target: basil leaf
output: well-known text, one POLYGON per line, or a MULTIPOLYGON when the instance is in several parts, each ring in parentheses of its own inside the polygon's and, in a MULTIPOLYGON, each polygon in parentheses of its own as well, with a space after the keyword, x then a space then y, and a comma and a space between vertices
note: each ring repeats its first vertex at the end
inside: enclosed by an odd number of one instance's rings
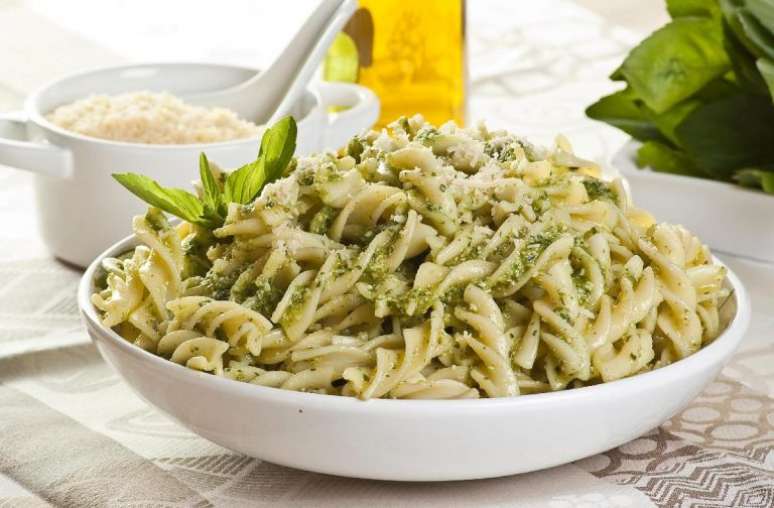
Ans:
POLYGON ((640 168, 649 167, 654 171, 688 176, 707 178, 707 176, 698 169, 695 164, 685 153, 661 143, 654 141, 648 141, 641 146, 637 152, 636 163, 640 168))
POLYGON ((259 193, 265 180, 264 159, 260 158, 239 168, 228 175, 224 187, 224 195, 226 202, 244 204, 249 203, 252 197, 259 193))
POLYGON ((739 9, 737 15, 740 23, 749 40, 755 47, 758 51, 757 55, 774 59, 774 35, 765 28, 757 18, 750 13, 747 9, 739 9))
POLYGON ((221 190, 216 181, 211 171, 208 160, 205 154, 202 152, 199 159, 200 179, 203 190, 203 200, 204 206, 217 210, 221 200, 221 190))
POLYGON ((625 81, 625 78, 622 72, 622 68, 623 67, 619 66, 609 75, 609 79, 613 81, 625 81))
POLYGON ((628 88, 603 97, 586 109, 586 115, 593 119, 605 122, 620 129, 641 141, 664 139, 656 126, 638 106, 635 101, 636 97, 628 88))
POLYGON ((289 116, 280 120, 270 129, 264 135, 261 143, 260 154, 266 159, 266 167, 268 175, 267 183, 275 180, 281 177, 285 169, 288 165, 296 149, 297 127, 296 123, 293 117, 289 116))
POLYGON ((258 159, 236 170, 229 175, 224 186, 224 196, 227 201, 243 204, 251 202, 258 196, 265 185, 281 177, 292 157, 296 147, 297 126, 293 117, 285 117, 266 130, 262 138, 258 159))
POLYGON ((771 96, 774 97, 774 62, 765 58, 761 58, 756 61, 756 67, 760 72, 763 79, 768 89, 771 96))
POLYGON ((666 3, 667 10, 672 18, 691 16, 713 17, 719 13, 719 8, 715 0, 667 0, 666 3))
POLYGON ((654 112, 648 108, 646 109, 652 121, 658 128, 663 135, 671 144, 679 146, 679 141, 675 133, 676 127, 696 108, 701 105, 701 101, 694 99, 689 99, 677 104, 668 110, 659 114, 654 112))
POLYGON ((209 162, 205 154, 201 152, 199 161, 200 165, 200 178, 202 190, 203 217, 215 223, 223 223, 227 210, 223 197, 223 193, 214 176, 210 167, 209 162))
POLYGON ((740 20, 739 14, 745 0, 718 0, 725 22, 734 34, 739 42, 755 57, 761 57, 760 51, 747 35, 740 20))
POLYGON ((744 88, 752 93, 759 94, 767 94, 768 90, 756 65, 755 55, 751 54, 743 42, 739 40, 728 23, 724 20, 723 24, 724 34, 724 45, 726 50, 729 55, 737 81, 744 88))
POLYGON ((244 204, 251 202, 258 196, 264 185, 281 177, 292 158, 296 145, 297 127, 293 117, 287 117, 278 122, 264 133, 257 159, 229 174, 222 189, 215 178, 206 155, 202 153, 199 160, 199 171, 202 188, 202 199, 184 190, 173 188, 164 188, 150 178, 133 173, 113 174, 114 178, 131 192, 147 203, 184 220, 210 229, 218 227, 223 223, 229 202, 244 204))
POLYGON ((730 63, 723 47, 723 37, 720 22, 715 19, 687 17, 674 20, 651 35, 632 50, 625 60, 621 68, 621 72, 638 97, 656 113, 662 113, 677 103, 691 96, 711 81, 722 75, 730 69, 730 63))
POLYGON ((189 222, 202 224, 201 216, 203 209, 202 204, 196 196, 184 190, 175 188, 163 188, 155 181, 143 175, 131 173, 112 174, 118 182, 135 195, 150 205, 160 209, 189 222))
POLYGON ((774 32, 774 3, 769 0, 746 0, 745 4, 747 9, 760 23, 764 27, 770 32, 774 32))
POLYGON ((755 168, 747 168, 736 171, 733 178, 739 183, 744 186, 758 188, 769 194, 774 194, 774 172, 755 168))
POLYGON ((739 94, 704 104, 691 112, 675 131, 681 145, 703 170, 720 179, 729 179, 735 169, 763 164, 774 163, 774 107, 769 97, 739 94))

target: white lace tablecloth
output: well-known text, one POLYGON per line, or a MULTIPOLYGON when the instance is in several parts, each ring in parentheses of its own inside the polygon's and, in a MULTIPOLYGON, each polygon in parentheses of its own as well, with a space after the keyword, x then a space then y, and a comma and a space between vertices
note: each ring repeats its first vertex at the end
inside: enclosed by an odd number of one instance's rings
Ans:
MULTIPOLYGON (((346 479, 288 469, 233 453, 194 435, 145 404, 103 363, 79 322, 74 292, 81 273, 50 258, 37 236, 31 176, 0 167, 0 506, 372 506, 638 507, 643 506, 774 507, 774 295, 774 267, 722 254, 747 285, 753 300, 753 324, 743 346, 718 379, 683 412, 645 436, 609 452, 557 468, 525 475, 481 481, 407 484, 346 479)), ((567 1, 517 2, 478 0, 469 3, 471 94, 471 116, 548 142, 559 130, 570 137, 581 154, 604 162, 625 139, 620 133, 584 119, 583 107, 612 88, 605 78, 638 37, 567 1)), ((255 64, 255 45, 264 60, 282 41, 260 44, 260 33, 228 37, 227 24, 216 21, 208 42, 200 26, 212 13, 194 6, 184 23, 166 24, 163 15, 148 21, 149 9, 161 2, 89 3, 98 13, 123 20, 111 35, 106 27, 72 16, 59 16, 63 9, 83 7, 82 3, 34 1, 26 2, 0 2, 1 61, 6 64, 0 79, 0 110, 18 106, 25 92, 45 78, 81 67, 152 57, 154 47, 165 58, 224 60, 255 64)), ((234 8, 234 23, 265 15, 267 3, 219 2, 220 9, 234 8)), ((299 21, 304 9, 285 9, 274 14, 299 21)))

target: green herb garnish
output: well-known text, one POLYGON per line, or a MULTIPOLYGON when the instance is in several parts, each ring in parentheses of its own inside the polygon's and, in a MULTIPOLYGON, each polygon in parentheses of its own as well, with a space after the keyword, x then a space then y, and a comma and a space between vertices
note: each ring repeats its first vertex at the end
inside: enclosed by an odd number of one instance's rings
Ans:
POLYGON ((222 187, 218 182, 210 167, 208 159, 203 152, 200 156, 200 176, 202 188, 201 198, 183 189, 163 187, 155 181, 145 176, 133 173, 119 173, 111 175, 122 185, 145 202, 164 211, 191 223, 210 229, 221 226, 226 217, 228 203, 248 204, 257 198, 265 185, 280 178, 290 163, 296 148, 297 127, 293 117, 285 117, 266 130, 263 135, 257 159, 228 174, 222 187))
POLYGON ((767 170, 750 168, 737 171, 734 179, 742 185, 757 188, 762 188, 765 192, 774 194, 774 167, 767 170))
POLYGON ((631 51, 619 68, 612 74, 611 79, 625 82, 625 88, 601 99, 586 109, 587 116, 614 125, 643 143, 637 155, 637 165, 662 172, 737 182, 774 193, 774 104, 774 0, 666 0, 672 21, 652 34, 631 51))

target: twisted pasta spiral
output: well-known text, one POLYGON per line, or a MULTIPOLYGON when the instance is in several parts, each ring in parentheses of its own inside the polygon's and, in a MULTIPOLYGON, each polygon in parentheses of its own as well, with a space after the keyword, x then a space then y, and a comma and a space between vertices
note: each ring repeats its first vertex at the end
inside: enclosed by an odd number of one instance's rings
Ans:
POLYGON ((230 204, 224 224, 211 231, 184 222, 173 229, 156 209, 134 220, 139 246, 120 258, 106 261, 104 288, 92 297, 106 324, 145 349, 193 369, 256 385, 364 398, 452 398, 507 397, 607 382, 665 365, 694 353, 723 329, 718 309, 729 293, 723 288, 724 267, 714 264, 707 248, 682 227, 656 223, 649 214, 632 206, 620 182, 601 180, 597 166, 574 156, 566 139, 559 137, 553 150, 540 149, 506 132, 479 128, 461 129, 449 123, 436 129, 417 116, 398 120, 386 129, 356 137, 343 150, 298 159, 291 174, 265 187, 259 197, 248 205, 230 204))

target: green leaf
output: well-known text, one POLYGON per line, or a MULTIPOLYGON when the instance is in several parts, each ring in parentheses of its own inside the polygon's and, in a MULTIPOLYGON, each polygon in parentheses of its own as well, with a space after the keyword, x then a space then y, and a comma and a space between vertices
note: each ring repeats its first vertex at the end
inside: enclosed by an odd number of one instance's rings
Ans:
POLYGON ((755 57, 747 48, 743 42, 739 40, 730 25, 724 20, 723 24, 724 34, 724 45, 731 61, 737 81, 742 87, 752 93, 759 94, 767 94, 768 91, 759 71, 756 65, 755 57))
POLYGON ((229 201, 244 204, 254 201, 264 185, 281 177, 292 158, 296 145, 297 127, 293 117, 286 117, 264 132, 258 158, 253 162, 246 165, 229 174, 222 190, 215 178, 206 155, 202 153, 199 160, 199 170, 202 187, 202 199, 184 190, 173 188, 164 188, 155 181, 145 176, 131 173, 113 174, 114 178, 131 192, 150 205, 190 222, 208 228, 215 228, 222 224, 227 211, 226 206, 229 201))
POLYGON ((649 167, 654 171, 680 175, 706 178, 708 176, 700 171, 692 160, 685 153, 661 143, 654 141, 648 141, 638 148, 636 162, 639 167, 649 167))
POLYGON ((251 202, 258 196, 265 185, 281 177, 294 153, 296 146, 297 127, 295 121, 292 117, 285 117, 274 125, 266 130, 262 138, 259 154, 257 160, 242 167, 229 174, 224 185, 224 197, 227 202, 233 202, 244 204, 251 202))
POLYGON ((209 206, 213 209, 217 209, 220 203, 222 192, 211 171, 208 160, 205 154, 202 152, 199 159, 200 179, 203 190, 203 202, 205 207, 209 206))
POLYGON ((625 81, 625 78, 622 72, 622 68, 623 67, 619 66, 609 75, 609 79, 613 81, 625 81))
POLYGON ((259 155, 266 159, 268 178, 267 183, 277 179, 282 176, 285 169, 288 165, 296 149, 297 127, 295 120, 290 115, 280 120, 266 132, 262 138, 259 155))
POLYGON ((635 138, 642 141, 663 139, 658 129, 642 110, 638 106, 635 101, 636 98, 631 90, 628 88, 603 97, 586 109, 586 115, 590 118, 605 122, 620 129, 635 138))
POLYGON ((691 112, 675 131, 681 145, 696 163, 705 171, 720 179, 729 179, 735 170, 742 167, 757 166, 774 162, 774 107, 769 97, 739 94, 702 105, 691 112))
POLYGON ((694 97, 704 102, 714 101, 741 93, 736 83, 730 81, 724 76, 723 78, 717 79, 711 82, 701 89, 694 97))
POLYGON ((763 191, 769 194, 774 194, 774 173, 766 172, 761 175, 761 187, 763 191))
POLYGON ((739 13, 743 6, 745 0, 718 0, 724 20, 738 40, 750 53, 756 57, 761 56, 760 51, 747 35, 740 20, 739 13))
POLYGON ((679 145, 679 141, 675 133, 676 127, 697 107, 702 103, 696 99, 688 99, 659 114, 646 107, 643 108, 650 119, 664 137, 671 143, 675 145, 679 145))
POLYGON ((692 16, 705 17, 712 17, 719 14, 719 8, 716 0, 666 0, 666 5, 668 13, 673 18, 692 16))
POLYGON ((196 196, 184 190, 175 188, 163 188, 155 181, 143 175, 131 173, 112 174, 118 182, 142 200, 151 205, 189 222, 196 223, 201 223, 201 216, 203 209, 202 204, 196 196))
POLYGON ((765 83, 768 88, 770 96, 774 98, 774 62, 765 58, 761 58, 756 61, 756 67, 760 72, 765 83))
POLYGON ((639 98, 656 113, 662 113, 695 93, 711 81, 721 76, 730 69, 730 63, 723 46, 723 37, 720 22, 714 19, 690 17, 676 19, 655 32, 632 50, 623 63, 621 71, 624 76, 639 98))
POLYGON ((755 168, 747 168, 736 171, 733 177, 737 182, 744 186, 758 188, 769 194, 774 194, 774 172, 755 168))
POLYGON ((770 0, 746 0, 745 4, 750 13, 770 32, 774 32, 774 3, 770 0))
POLYGON ((742 27, 748 39, 754 46, 758 50, 755 56, 765 56, 774 59, 774 35, 763 26, 759 20, 746 9, 738 9, 737 16, 742 27))
POLYGON ((251 197, 257 193, 262 187, 265 180, 264 159, 260 158, 247 164, 230 173, 227 178, 224 187, 224 196, 226 201, 236 203, 245 204, 249 202, 251 197))
POLYGON ((708 84, 693 96, 675 105, 668 110, 662 113, 656 113, 645 105, 641 106, 641 110, 653 123, 658 128, 664 139, 668 140, 671 144, 679 146, 680 142, 675 132, 675 130, 691 112, 703 103, 713 101, 739 93, 739 88, 735 85, 723 79, 716 79, 708 84))

